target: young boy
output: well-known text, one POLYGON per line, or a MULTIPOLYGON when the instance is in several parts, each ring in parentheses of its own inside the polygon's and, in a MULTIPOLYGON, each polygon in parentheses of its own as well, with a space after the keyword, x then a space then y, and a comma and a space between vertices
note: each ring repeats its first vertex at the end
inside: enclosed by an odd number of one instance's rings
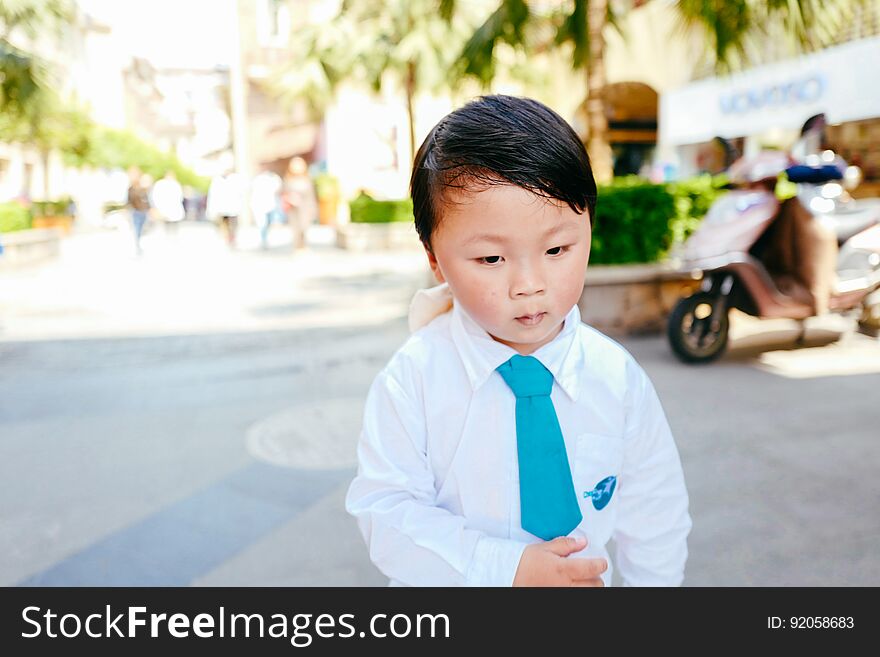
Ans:
POLYGON ((616 539, 616 563, 625 585, 680 585, 687 555, 686 539, 692 524, 679 456, 659 399, 648 377, 623 347, 580 321, 578 306, 589 254, 596 188, 586 151, 572 128, 552 110, 533 100, 497 95, 483 97, 449 114, 436 125, 416 154, 411 181, 416 227, 439 286, 416 294, 410 312, 412 335, 377 376, 368 393, 358 451, 359 470, 347 493, 346 510, 356 517, 374 564, 397 586, 608 586, 612 578, 606 542, 616 539))

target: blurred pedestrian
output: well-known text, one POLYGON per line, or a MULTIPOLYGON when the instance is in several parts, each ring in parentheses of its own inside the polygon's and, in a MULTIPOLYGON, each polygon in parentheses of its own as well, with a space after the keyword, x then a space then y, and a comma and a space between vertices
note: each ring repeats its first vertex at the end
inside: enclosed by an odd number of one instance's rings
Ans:
POLYGON ((131 216, 136 255, 140 256, 143 252, 140 242, 150 208, 149 195, 149 187, 151 180, 147 175, 142 173, 136 166, 129 170, 129 185, 127 195, 127 204, 131 216))
POLYGON ((827 119, 824 113, 809 117, 802 127, 800 136, 791 149, 791 154, 795 161, 811 166, 831 165, 837 168, 842 177, 846 171, 849 164, 839 155, 835 152, 829 140, 827 128, 828 126, 827 119))
POLYGON ((205 219, 205 208, 206 194, 202 193, 190 186, 184 186, 183 191, 183 202, 185 219, 191 221, 200 221, 205 219))
POLYGON ((716 136, 709 142, 698 149, 697 156, 697 166, 701 174, 717 175, 726 171, 738 157, 738 152, 731 142, 721 136, 716 136))
POLYGON ((795 160, 802 162, 812 155, 818 156, 825 150, 830 150, 827 138, 827 121, 824 113, 820 113, 812 116, 803 124, 800 136, 791 149, 791 153, 795 160))
POLYGON ((238 221, 244 206, 244 197, 245 193, 244 186, 241 176, 231 170, 227 170, 224 174, 213 179, 209 188, 206 212, 209 218, 215 221, 219 220, 227 242, 230 248, 235 248, 238 221))
POLYGON ((158 180, 153 187, 151 195, 152 206, 163 223, 164 229, 167 235, 176 235, 178 225, 184 218, 183 191, 173 171, 169 170, 162 179, 158 180))
POLYGON ((305 245, 305 233, 308 226, 315 221, 317 214, 317 200, 313 182, 308 174, 307 162, 302 157, 295 157, 290 161, 284 183, 283 199, 285 211, 293 233, 293 248, 296 249, 305 245))
POLYGON ((255 177, 252 183, 250 202, 254 220, 260 231, 261 248, 265 250, 268 246, 268 236, 272 223, 277 222, 281 214, 281 194, 283 183, 279 175, 269 169, 265 169, 255 177))

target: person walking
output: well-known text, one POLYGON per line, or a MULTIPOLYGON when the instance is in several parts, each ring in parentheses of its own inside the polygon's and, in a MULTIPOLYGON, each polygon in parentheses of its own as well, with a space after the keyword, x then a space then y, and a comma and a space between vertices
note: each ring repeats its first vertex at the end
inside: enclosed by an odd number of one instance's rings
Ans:
POLYGON ((209 188, 206 213, 210 219, 215 221, 219 220, 229 248, 235 248, 238 223, 238 219, 243 209, 245 191, 240 175, 228 169, 223 175, 214 178, 209 188))
POLYGON ((293 233, 293 250, 305 246, 305 233, 308 226, 315 221, 317 214, 317 200, 313 183, 309 175, 306 161, 300 157, 294 157, 290 162, 284 184, 283 198, 285 211, 293 233))
POLYGON ((264 169, 252 181, 250 201, 252 214, 255 222, 260 231, 261 248, 264 250, 268 248, 268 236, 272 223, 278 220, 278 216, 281 212, 281 192, 283 184, 279 175, 268 169, 264 169))
POLYGON ((166 235, 176 235, 178 225, 184 218, 183 191, 173 171, 169 170, 164 177, 157 181, 153 187, 151 195, 152 206, 162 221, 166 235))
POLYGON ((143 252, 140 241, 150 208, 149 191, 150 178, 134 167, 129 174, 130 183, 127 194, 127 204, 131 216, 136 255, 140 256, 143 252))

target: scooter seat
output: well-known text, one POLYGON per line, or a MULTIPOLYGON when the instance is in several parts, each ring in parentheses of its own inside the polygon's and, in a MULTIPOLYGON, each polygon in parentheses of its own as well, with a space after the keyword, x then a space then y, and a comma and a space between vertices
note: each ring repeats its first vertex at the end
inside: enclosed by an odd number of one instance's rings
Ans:
POLYGON ((805 183, 820 184, 844 178, 843 173, 837 166, 831 164, 826 164, 817 166, 801 165, 794 165, 785 170, 789 181, 795 183, 805 183))

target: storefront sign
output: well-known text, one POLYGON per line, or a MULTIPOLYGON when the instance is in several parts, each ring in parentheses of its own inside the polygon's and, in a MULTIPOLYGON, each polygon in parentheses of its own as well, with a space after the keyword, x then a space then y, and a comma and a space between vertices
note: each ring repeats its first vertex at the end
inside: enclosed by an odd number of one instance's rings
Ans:
POLYGON ((731 138, 759 135, 768 131, 799 131, 806 118, 824 112, 830 124, 880 117, 880 67, 871 63, 880 61, 880 35, 842 44, 815 53, 754 68, 728 76, 703 79, 663 93, 659 105, 659 142, 662 148, 707 142, 716 136, 731 138))
POLYGON ((827 86, 824 76, 820 74, 814 74, 809 76, 785 82, 777 83, 759 87, 753 87, 720 96, 720 106, 722 114, 740 114, 772 107, 781 107, 806 103, 811 103, 821 99, 827 86))

